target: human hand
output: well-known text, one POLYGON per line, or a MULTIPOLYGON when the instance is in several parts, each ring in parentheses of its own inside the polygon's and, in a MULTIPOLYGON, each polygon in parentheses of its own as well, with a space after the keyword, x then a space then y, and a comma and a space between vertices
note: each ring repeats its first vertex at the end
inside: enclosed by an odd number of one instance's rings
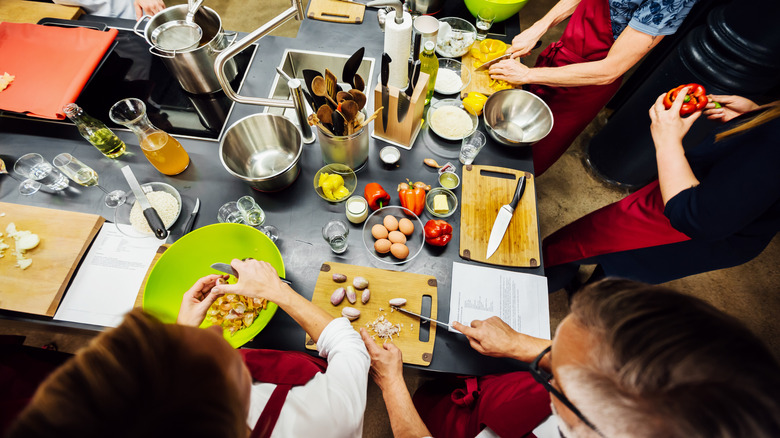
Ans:
POLYGON ((456 321, 452 323, 453 328, 466 335, 472 348, 481 354, 493 357, 508 357, 523 361, 529 362, 548 345, 549 341, 536 338, 520 333, 511 328, 507 323, 495 316, 485 320, 476 320, 471 322, 471 328, 456 321))
POLYGON ((280 279, 276 270, 270 263, 253 259, 240 260, 238 259, 232 259, 231 265, 237 274, 238 281, 234 284, 220 285, 214 289, 224 294, 229 293, 233 293, 252 298, 264 298, 279 304, 286 295, 285 285, 280 279))
POLYGON ((198 327, 203 321, 210 306, 222 293, 212 291, 218 280, 221 279, 225 280, 230 276, 224 275, 213 274, 199 279, 188 291, 184 293, 177 319, 178 324, 187 326, 198 327))
POLYGON ((144 15, 154 16, 157 13, 165 9, 165 5, 163 0, 134 0, 134 9, 138 20, 144 15))
POLYGON ((745 113, 757 109, 758 105, 750 100, 740 96, 732 95, 708 95, 709 101, 704 112, 708 119, 719 120, 723 122, 727 122, 745 113), (719 103, 721 108, 716 108, 715 102, 719 103))
POLYGON ((506 51, 506 53, 511 53, 511 59, 528 56, 542 36, 545 32, 541 31, 534 25, 514 37, 511 45, 506 51))
POLYGON ((403 378, 403 362, 401 350, 391 342, 385 343, 382 347, 378 346, 372 337, 370 336, 365 328, 360 328, 360 334, 365 344, 371 359, 371 367, 370 374, 374 380, 383 392, 397 384, 405 385, 403 378))
MULTIPOLYGON (((649 113, 652 122, 650 128, 652 137, 656 148, 671 142, 675 144, 679 144, 692 125, 701 115, 701 111, 697 111, 689 116, 684 118, 680 116, 680 112, 684 99, 676 99, 672 104, 671 109, 666 110, 663 102, 665 94, 661 94, 656 101, 654 105, 650 108, 649 113)), ((684 96, 689 90, 689 86, 680 90, 679 96, 684 96)))
POLYGON ((490 78, 498 80, 503 80, 515 85, 520 85, 528 83, 527 78, 530 68, 517 61, 511 60, 504 60, 492 65, 489 69, 490 78))

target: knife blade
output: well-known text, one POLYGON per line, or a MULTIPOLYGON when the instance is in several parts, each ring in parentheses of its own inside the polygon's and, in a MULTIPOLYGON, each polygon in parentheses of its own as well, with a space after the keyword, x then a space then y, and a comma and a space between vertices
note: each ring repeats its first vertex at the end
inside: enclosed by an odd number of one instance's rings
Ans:
MULTIPOLYGON (((233 276, 239 278, 237 274, 230 264, 222 263, 212 263, 211 268, 216 270, 233 276)), ((279 277, 280 280, 289 285, 293 284, 289 280, 279 277)))
POLYGON ((486 259, 489 259, 498 249, 519 202, 525 190, 525 176, 521 176, 518 180, 517 187, 511 202, 501 207, 494 222, 490 235, 488 243, 486 259))
POLYGON ((403 122, 409 110, 411 97, 414 90, 414 85, 419 77, 419 70, 421 63, 419 60, 414 62, 412 72, 412 81, 411 79, 405 91, 399 91, 398 105, 397 112, 397 116, 399 123, 403 122))
POLYGON ((199 198, 196 198, 196 203, 183 228, 182 235, 185 235, 191 231, 198 213, 200 204, 199 198))
POLYGON ((396 306, 390 306, 395 310, 409 315, 414 316, 424 321, 430 322, 450 329, 451 327, 450 325, 441 321, 412 312, 396 306))
POLYGON ((382 97, 382 105, 384 108, 382 111, 382 115, 383 131, 386 132, 389 118, 389 89, 388 85, 389 77, 389 65, 392 60, 389 54, 383 52, 381 68, 382 97))
POLYGON ((151 205, 129 166, 128 164, 121 169, 130 187, 143 211, 143 214, 156 237, 161 240, 165 240, 168 235, 168 231, 158 213, 151 205))

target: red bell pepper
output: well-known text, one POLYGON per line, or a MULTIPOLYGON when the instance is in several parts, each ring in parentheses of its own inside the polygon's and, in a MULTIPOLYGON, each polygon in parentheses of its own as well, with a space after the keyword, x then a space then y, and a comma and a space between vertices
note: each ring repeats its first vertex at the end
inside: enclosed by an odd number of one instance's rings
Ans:
POLYGON ((664 98, 663 102, 666 109, 670 109, 682 88, 689 87, 687 94, 685 95, 684 102, 680 110, 680 116, 686 116, 702 109, 708 104, 708 99, 704 87, 698 84, 692 83, 693 84, 681 85, 669 91, 664 98))
POLYGON ((421 215, 424 209, 426 194, 425 183, 413 183, 407 179, 408 183, 399 183, 398 189, 399 197, 402 207, 412 211, 416 215, 421 215))
POLYGON ((425 240, 428 244, 441 247, 446 246, 451 239, 453 230, 452 226, 443 220, 429 220, 424 227, 425 240))
POLYGON ((377 183, 370 183, 366 185, 364 192, 364 196, 366 199, 371 210, 376 210, 390 204, 389 203, 391 198, 389 194, 377 183))

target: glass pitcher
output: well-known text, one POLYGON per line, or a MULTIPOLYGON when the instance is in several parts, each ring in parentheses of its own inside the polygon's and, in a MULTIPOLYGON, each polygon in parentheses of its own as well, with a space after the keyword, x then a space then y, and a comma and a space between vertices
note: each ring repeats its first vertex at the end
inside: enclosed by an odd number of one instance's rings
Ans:
POLYGON ((109 114, 112 121, 130 128, 137 136, 144 155, 157 170, 166 175, 176 175, 184 171, 189 166, 189 156, 178 140, 153 125, 148 119, 144 102, 135 98, 127 98, 118 102, 111 107, 109 114))

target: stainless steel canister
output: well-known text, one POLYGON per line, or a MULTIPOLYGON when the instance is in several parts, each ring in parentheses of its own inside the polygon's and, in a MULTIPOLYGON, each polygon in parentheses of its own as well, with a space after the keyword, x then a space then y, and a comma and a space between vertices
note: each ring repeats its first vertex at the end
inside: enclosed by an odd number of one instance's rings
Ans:
POLYGON ((334 136, 329 133, 323 131, 318 124, 317 129, 318 140, 320 144, 324 162, 327 164, 340 163, 348 166, 356 172, 365 165, 368 159, 369 149, 369 138, 367 126, 349 136, 334 136))
MULTIPOLYGON (((169 7, 151 17, 147 15, 138 20, 134 28, 134 32, 145 39, 150 46, 149 52, 162 58, 163 63, 178 81, 185 91, 195 94, 211 93, 222 89, 214 71, 214 64, 217 56, 232 43, 236 36, 236 32, 225 32, 222 28, 221 17, 212 9, 205 6, 200 7, 194 17, 194 21, 202 30, 202 36, 200 42, 196 46, 180 50, 167 50, 154 44, 152 36, 155 30, 166 23, 178 20, 185 20, 188 10, 187 3, 169 7), (141 24, 148 19, 149 20, 143 31, 140 30, 141 24)), ((225 73, 230 81, 237 76, 237 70, 234 59, 230 59, 225 66, 225 73)))

